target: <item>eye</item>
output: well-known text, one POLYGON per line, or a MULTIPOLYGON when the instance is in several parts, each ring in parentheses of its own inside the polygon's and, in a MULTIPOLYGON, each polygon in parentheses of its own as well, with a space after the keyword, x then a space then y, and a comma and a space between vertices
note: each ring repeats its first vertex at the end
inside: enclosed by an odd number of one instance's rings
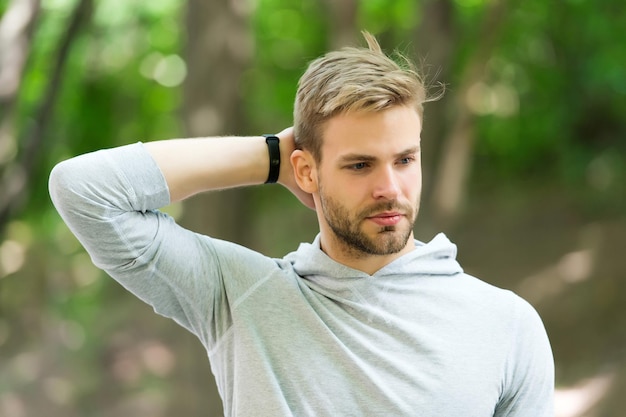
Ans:
POLYGON ((357 171, 363 170, 368 167, 368 164, 364 162, 358 162, 353 164, 352 164, 348 167, 351 169, 357 171))
POLYGON ((398 160, 398 164, 403 165, 407 165, 413 162, 416 159, 413 157, 403 157, 398 160))

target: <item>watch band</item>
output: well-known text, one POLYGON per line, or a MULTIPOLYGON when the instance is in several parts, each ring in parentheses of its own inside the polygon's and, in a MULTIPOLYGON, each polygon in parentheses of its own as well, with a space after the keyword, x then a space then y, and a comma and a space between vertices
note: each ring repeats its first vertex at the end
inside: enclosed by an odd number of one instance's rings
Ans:
POLYGON ((276 183, 278 179, 279 175, 280 167, 280 152, 279 143, 280 141, 278 137, 274 135, 263 135, 265 139, 268 148, 269 156, 269 170, 268 177, 264 184, 276 183))

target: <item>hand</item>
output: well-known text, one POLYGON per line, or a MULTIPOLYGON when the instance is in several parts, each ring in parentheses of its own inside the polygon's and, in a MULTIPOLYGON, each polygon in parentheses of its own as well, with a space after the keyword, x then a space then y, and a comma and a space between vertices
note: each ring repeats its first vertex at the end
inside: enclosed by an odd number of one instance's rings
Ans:
POLYGON ((292 166, 290 156, 295 149, 295 139, 293 133, 293 127, 290 127, 277 134, 280 140, 281 165, 278 182, 289 190, 307 207, 315 210, 315 204, 312 195, 302 190, 298 185, 295 179, 293 166, 292 166))

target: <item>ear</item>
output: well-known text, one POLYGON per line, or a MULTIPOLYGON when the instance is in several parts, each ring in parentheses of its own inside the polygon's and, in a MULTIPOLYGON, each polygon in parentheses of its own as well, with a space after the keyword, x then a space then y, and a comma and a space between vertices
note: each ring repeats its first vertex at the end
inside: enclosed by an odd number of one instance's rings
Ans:
POLYGON ((292 152, 291 157, 291 163, 294 169, 294 173, 297 184, 302 190, 310 194, 317 192, 318 188, 318 184, 317 167, 314 159, 310 152, 298 149, 292 152))

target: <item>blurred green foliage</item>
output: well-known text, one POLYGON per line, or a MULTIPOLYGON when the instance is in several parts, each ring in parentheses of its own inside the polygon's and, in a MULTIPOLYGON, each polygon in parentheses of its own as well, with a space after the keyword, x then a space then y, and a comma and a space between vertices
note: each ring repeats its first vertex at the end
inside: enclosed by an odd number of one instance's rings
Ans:
MULTIPOLYGON (((471 89, 468 98, 477 117, 476 176, 512 179, 529 178, 556 180, 579 194, 582 187, 596 204, 600 200, 611 206, 617 196, 625 195, 626 124, 622 116, 626 110, 626 45, 618 34, 626 24, 626 5, 618 1, 585 2, 571 0, 557 4, 536 1, 514 2, 502 17, 505 22, 489 60, 484 81, 471 89)), ((185 35, 180 24, 185 4, 179 0, 152 2, 108 0, 98 2, 89 31, 76 40, 64 78, 64 88, 55 110, 55 121, 47 135, 47 155, 33 188, 30 208, 36 216, 45 202, 36 196, 45 196, 46 174, 54 163, 70 155, 137 140, 153 140, 183 135, 179 119, 180 85, 186 69, 181 58, 185 35)), ((246 134, 260 128, 268 131, 289 123, 297 80, 307 62, 325 51, 329 44, 329 28, 322 3, 315 1, 259 0, 251 17, 256 54, 242 81, 249 124, 246 134)), ((57 45, 75 0, 46 0, 38 23, 27 71, 20 91, 18 130, 25 130, 44 90, 57 45)), ((373 0, 360 2, 357 25, 376 33, 399 33, 398 44, 382 46, 406 48, 412 43, 409 31, 421 22, 420 2, 404 0, 391 3, 373 0)), ((454 1, 454 30, 458 32, 451 80, 440 80, 448 85, 448 94, 454 96, 467 62, 481 42, 479 25, 487 3, 477 0, 454 1)))
MULTIPOLYGON (((184 56, 185 35, 184 21, 185 1, 97 0, 91 21, 74 41, 38 167, 30 185, 26 206, 10 221, 0 248, 0 399, 13 390, 30 392, 28 367, 20 369, 20 351, 33 352, 46 331, 49 344, 62 346, 46 354, 57 362, 50 365, 51 372, 80 381, 72 395, 79 403, 77 415, 102 415, 90 409, 91 399, 98 398, 103 403, 115 394, 99 394, 104 382, 116 379, 111 375, 97 375, 88 370, 97 362, 105 369, 112 360, 99 335, 114 334, 113 323, 136 321, 138 328, 143 316, 127 318, 131 307, 117 300, 124 291, 102 278, 49 203, 47 177, 54 164, 73 155, 128 143, 184 136, 181 120, 182 85, 187 71, 184 56)), ((458 98, 473 112, 476 139, 470 187, 484 195, 496 188, 547 188, 557 191, 588 219, 622 217, 626 210, 626 45, 622 38, 626 22, 626 2, 616 0, 547 2, 543 0, 512 1, 502 12, 482 79, 469 87, 466 97, 457 97, 468 68, 491 29, 482 24, 492 2, 481 0, 449 0, 453 46, 448 79, 437 80, 447 84, 447 99, 458 98)), ((333 42, 327 2, 311 0, 258 0, 251 2, 250 26, 254 37, 254 57, 241 82, 247 121, 237 133, 275 132, 290 124, 295 85, 307 62, 325 52, 333 42)), ((31 128, 55 62, 58 45, 78 0, 43 0, 17 102, 15 141, 31 128)), ((379 34, 384 50, 414 51, 416 28, 423 23, 427 1, 359 0, 355 26, 379 34)), ((166 391, 157 373, 146 376, 142 383, 159 393, 166 391)), ((63 403, 64 385, 52 385, 50 393, 63 403)), ((276 203, 257 193, 260 208, 276 203)), ((4 14, 9 3, 1 2, 0 13, 4 14)))

